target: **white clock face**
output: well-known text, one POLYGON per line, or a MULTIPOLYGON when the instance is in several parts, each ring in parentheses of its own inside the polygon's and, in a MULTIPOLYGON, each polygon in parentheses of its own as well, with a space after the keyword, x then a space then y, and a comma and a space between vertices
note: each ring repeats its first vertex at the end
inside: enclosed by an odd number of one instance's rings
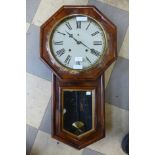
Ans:
POLYGON ((89 17, 76 15, 77 16, 73 16, 66 18, 59 23, 54 30, 50 38, 50 46, 52 54, 58 62, 60 64, 65 67, 76 70, 81 70, 89 68, 95 65, 105 52, 106 41, 106 37, 104 31, 101 27, 96 21, 89 17))

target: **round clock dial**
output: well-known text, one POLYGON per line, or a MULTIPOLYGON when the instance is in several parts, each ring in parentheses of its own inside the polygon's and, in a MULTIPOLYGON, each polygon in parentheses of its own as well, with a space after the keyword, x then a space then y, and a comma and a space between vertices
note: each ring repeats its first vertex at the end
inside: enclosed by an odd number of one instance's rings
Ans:
POLYGON ((69 17, 65 18, 60 22, 58 23, 52 32, 50 38, 50 49, 52 54, 57 61, 58 63, 67 68, 69 68, 75 70, 81 70, 90 68, 96 64, 103 56, 105 52, 106 42, 106 36, 103 29, 102 28, 98 22, 91 18, 87 16, 77 15, 76 15, 69 17))

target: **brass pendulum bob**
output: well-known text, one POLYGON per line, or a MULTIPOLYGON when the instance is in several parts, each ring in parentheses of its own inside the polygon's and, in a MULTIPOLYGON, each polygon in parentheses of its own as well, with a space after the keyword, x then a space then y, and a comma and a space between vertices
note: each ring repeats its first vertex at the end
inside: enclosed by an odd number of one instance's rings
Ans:
POLYGON ((75 134, 77 135, 81 135, 79 134, 83 133, 82 128, 84 127, 84 123, 80 121, 77 121, 75 122, 71 125, 75 128, 76 128, 75 134))

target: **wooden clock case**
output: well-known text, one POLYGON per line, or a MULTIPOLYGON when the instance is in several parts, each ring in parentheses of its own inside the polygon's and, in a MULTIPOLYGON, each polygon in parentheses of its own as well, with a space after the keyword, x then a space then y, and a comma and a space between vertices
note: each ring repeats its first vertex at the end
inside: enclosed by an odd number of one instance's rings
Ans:
POLYGON ((117 54, 117 33, 116 26, 95 7, 93 6, 63 6, 53 15, 41 26, 40 33, 40 54, 41 58, 50 68, 53 72, 52 79, 52 113, 53 117, 52 122, 52 126, 53 130, 52 137, 69 145, 79 149, 83 148, 92 143, 104 137, 105 137, 105 116, 104 97, 105 99, 104 90, 104 71, 109 67, 112 62, 116 60, 117 54), (49 54, 50 50, 48 45, 49 43, 49 37, 56 23, 65 17, 72 15, 77 15, 77 14, 89 16, 98 21, 105 31, 107 38, 107 47, 106 52, 101 61, 95 66, 88 70, 79 72, 68 70, 63 67, 57 62, 53 56, 49 54), (95 90, 95 110, 94 119, 94 128, 88 133, 81 136, 76 136, 64 131, 62 124, 62 117, 63 113, 62 106, 62 93, 63 89, 74 89, 95 90))

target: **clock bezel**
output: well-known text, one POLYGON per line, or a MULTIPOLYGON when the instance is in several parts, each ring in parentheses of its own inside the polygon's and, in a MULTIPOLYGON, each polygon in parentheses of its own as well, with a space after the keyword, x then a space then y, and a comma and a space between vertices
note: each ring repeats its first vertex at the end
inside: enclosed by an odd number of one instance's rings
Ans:
POLYGON ((66 70, 72 73, 74 73, 72 72, 76 73, 89 70, 96 67, 102 60, 107 49, 107 36, 106 32, 101 24, 96 20, 92 17, 88 15, 82 14, 74 14, 66 16, 65 17, 56 22, 54 26, 52 27, 48 36, 47 47, 48 45, 48 53, 52 60, 53 58, 57 60, 57 65, 63 68, 63 70, 66 70), (96 62, 88 67, 81 69, 74 69, 67 66, 66 66, 58 60, 56 56, 54 56, 53 48, 52 46, 52 42, 51 44, 53 35, 54 34, 56 29, 60 24, 65 22, 67 18, 68 19, 73 17, 77 17, 75 16, 86 16, 92 20, 97 24, 98 24, 99 28, 102 30, 104 37, 103 35, 103 39, 105 39, 105 45, 102 52, 100 53, 102 53, 100 57, 98 58, 96 62))

